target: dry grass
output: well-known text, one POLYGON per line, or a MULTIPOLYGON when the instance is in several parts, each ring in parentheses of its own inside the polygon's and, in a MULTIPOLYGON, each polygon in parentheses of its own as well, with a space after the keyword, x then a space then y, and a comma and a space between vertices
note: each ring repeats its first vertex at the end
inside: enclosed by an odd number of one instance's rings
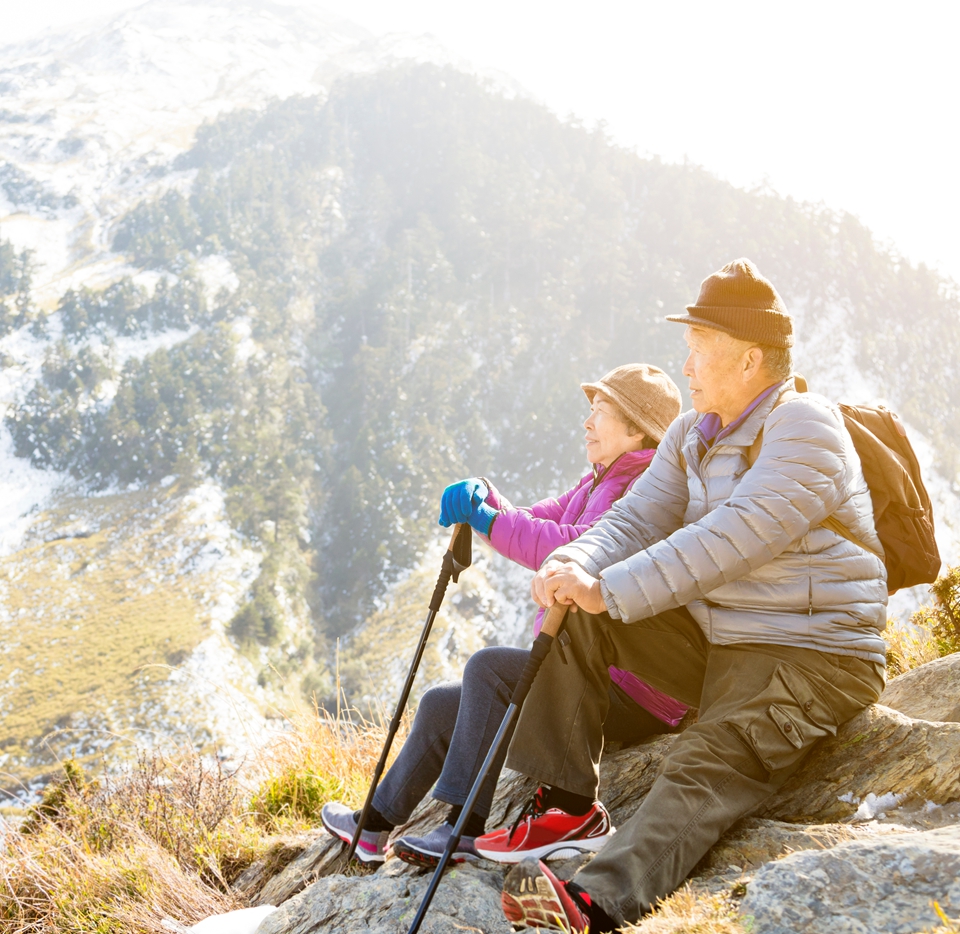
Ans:
POLYGON ((730 896, 695 892, 686 884, 667 898, 659 902, 655 910, 637 924, 625 926, 621 929, 625 934, 747 934, 749 927, 742 925, 738 917, 737 904, 730 896))
POLYGON ((0 595, 7 614, 0 625, 4 650, 0 671, 6 684, 0 705, 5 770, 24 783, 50 772, 59 758, 73 757, 93 766, 102 750, 118 755, 123 751, 119 735, 130 728, 163 729, 163 721, 144 712, 164 707, 167 673, 153 666, 180 663, 209 633, 202 595, 211 586, 205 576, 180 573, 186 555, 194 555, 206 544, 202 534, 186 522, 182 500, 171 491, 154 489, 93 498, 70 498, 37 518, 22 549, 0 560, 0 595), (68 537, 44 540, 58 532, 68 537))
MULTIPOLYGON (((341 715, 332 715, 320 709, 308 714, 293 715, 289 728, 259 753, 256 771, 265 777, 252 796, 251 808, 261 826, 271 832, 294 830, 319 823, 320 809, 325 802, 335 800, 356 808, 362 806, 388 730, 384 724, 362 720, 354 722, 341 715)), ((392 744, 391 759, 401 747, 407 731, 404 724, 392 744)))
POLYGON ((188 749, 169 754, 142 753, 135 764, 116 774, 92 781, 75 762, 66 763, 61 778, 47 786, 42 801, 16 829, 0 830, 0 929, 6 934, 126 934, 133 931, 162 934, 161 919, 168 917, 186 924, 242 906, 229 887, 243 869, 270 849, 269 833, 316 825, 320 807, 326 800, 337 799, 360 805, 381 748, 385 730, 369 723, 354 724, 342 717, 317 714, 297 717, 241 774, 228 774, 188 749))
POLYGON ((165 915, 189 922, 240 906, 229 892, 229 881, 257 854, 257 840, 245 824, 236 782, 189 751, 169 756, 146 754, 120 775, 100 782, 89 780, 74 762, 65 763, 63 777, 48 786, 41 801, 17 829, 6 832, 0 866, 0 927, 11 934, 42 932, 162 932, 161 920, 165 915))
POLYGON ((195 873, 184 870, 162 846, 134 826, 125 830, 123 839, 104 853, 77 836, 73 829, 50 825, 33 838, 13 833, 8 841, 0 869, 0 927, 10 934, 48 934, 68 932, 92 932, 108 934, 137 931, 163 934, 162 919, 167 916, 189 923, 242 906, 232 897, 205 884, 195 873))
POLYGON ((910 625, 890 625, 884 633, 888 645, 887 660, 888 675, 894 677, 941 657, 943 653, 941 644, 927 626, 911 623, 919 615, 915 613, 910 625))

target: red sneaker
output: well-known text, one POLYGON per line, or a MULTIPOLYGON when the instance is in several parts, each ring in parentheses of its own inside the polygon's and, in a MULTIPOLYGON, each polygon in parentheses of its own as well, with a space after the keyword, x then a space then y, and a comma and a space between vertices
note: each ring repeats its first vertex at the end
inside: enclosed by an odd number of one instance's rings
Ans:
POLYGON ((516 863, 529 856, 542 859, 571 857, 587 851, 598 851, 615 830, 608 814, 602 804, 596 802, 586 814, 574 816, 557 808, 544 809, 543 789, 538 789, 533 799, 523 810, 511 828, 505 828, 477 837, 473 843, 479 856, 502 863, 516 863))
POLYGON ((534 858, 521 860, 506 876, 502 893, 502 907, 507 920, 515 926, 523 925, 542 930, 562 931, 566 934, 585 934, 589 926, 589 918, 580 909, 566 888, 566 884, 557 879, 545 864, 534 858))

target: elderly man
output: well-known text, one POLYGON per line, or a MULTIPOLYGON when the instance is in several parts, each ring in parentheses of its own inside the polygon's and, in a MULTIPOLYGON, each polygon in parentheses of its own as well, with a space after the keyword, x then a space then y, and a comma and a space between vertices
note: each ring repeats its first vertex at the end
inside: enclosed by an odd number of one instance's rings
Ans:
POLYGON ((836 406, 820 396, 796 392, 791 374, 792 321, 776 291, 748 260, 736 260, 704 281, 696 304, 669 320, 685 323, 689 355, 683 369, 695 407, 671 424, 647 473, 592 530, 552 554, 534 580, 533 595, 540 605, 575 604, 566 621, 566 665, 555 650, 548 656, 523 709, 506 764, 543 783, 516 827, 477 838, 477 850, 486 856, 517 864, 506 879, 502 904, 509 920, 533 927, 599 934, 638 918, 679 885, 718 837, 783 784, 818 740, 878 698, 884 684, 886 577, 869 494, 855 449, 836 406), (700 711, 698 721, 679 736, 639 811, 614 834, 596 797, 611 664, 630 671, 700 711), (563 845, 600 852, 571 882, 561 883, 539 859, 563 845))

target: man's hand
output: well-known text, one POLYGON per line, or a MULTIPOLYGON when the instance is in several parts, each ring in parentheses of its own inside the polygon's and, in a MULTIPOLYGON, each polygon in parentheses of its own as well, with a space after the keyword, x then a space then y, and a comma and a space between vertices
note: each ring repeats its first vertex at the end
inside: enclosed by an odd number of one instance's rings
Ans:
POLYGON ((601 592, 599 579, 593 577, 575 563, 566 563, 550 559, 535 576, 531 584, 531 596, 542 607, 550 607, 556 602, 566 605, 575 604, 586 612, 595 614, 607 611, 601 592))

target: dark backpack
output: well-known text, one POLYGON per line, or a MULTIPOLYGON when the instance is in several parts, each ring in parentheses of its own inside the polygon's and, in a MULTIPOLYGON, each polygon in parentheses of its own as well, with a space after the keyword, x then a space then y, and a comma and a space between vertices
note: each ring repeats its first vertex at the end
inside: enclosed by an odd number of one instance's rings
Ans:
MULTIPOLYGON (((931 502, 923 481, 918 462, 903 425, 895 413, 882 406, 838 404, 861 461, 864 478, 871 493, 876 531, 884 550, 884 560, 891 594, 902 588, 936 581, 940 570, 941 560, 934 534, 934 522, 931 502)), ((832 516, 822 524, 865 548, 846 528, 832 516)), ((796 377, 797 391, 806 391, 806 382, 800 377, 796 377)))

